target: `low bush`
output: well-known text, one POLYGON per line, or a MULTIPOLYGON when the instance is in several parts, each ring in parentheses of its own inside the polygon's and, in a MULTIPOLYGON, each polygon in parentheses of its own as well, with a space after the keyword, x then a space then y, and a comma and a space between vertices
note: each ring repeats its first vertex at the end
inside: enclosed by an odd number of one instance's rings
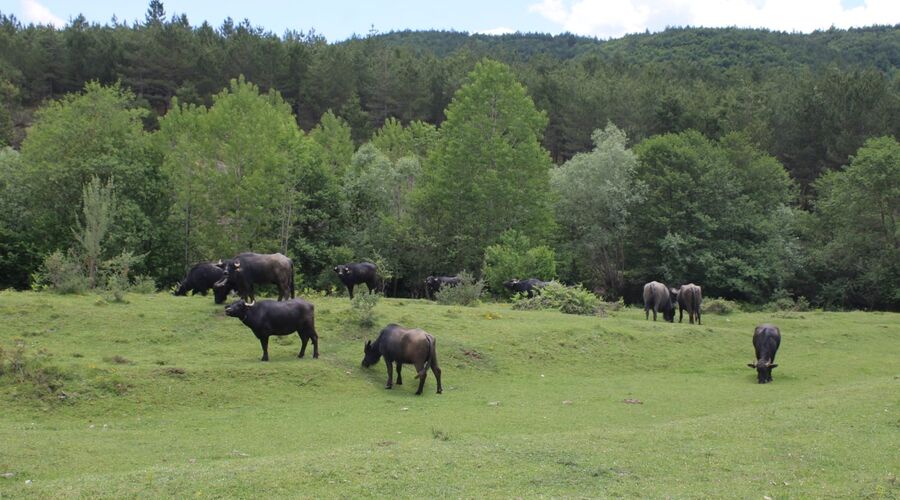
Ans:
POLYGON ((702 313, 725 315, 740 311, 740 309, 737 303, 731 300, 716 298, 711 298, 707 299, 704 299, 701 307, 702 313))
POLYGON ((32 274, 32 290, 46 290, 62 294, 83 293, 89 289, 89 282, 83 271, 81 264, 73 254, 66 254, 58 250, 46 256, 38 270, 32 274))
POLYGON ((361 326, 370 327, 375 324, 376 317, 375 310, 380 298, 375 291, 367 291, 365 292, 358 291, 351 301, 351 305, 350 316, 352 320, 361 326))
POLYGON ((601 303, 599 298, 581 285, 567 286, 552 281, 531 298, 521 294, 516 294, 513 298, 513 309, 524 310, 555 309, 567 314, 595 315, 600 313, 601 303))
POLYGON ((460 283, 455 286, 442 286, 435 294, 435 299, 439 304, 448 305, 474 306, 478 305, 483 294, 485 285, 483 280, 475 280, 473 276, 466 272, 459 273, 460 283))

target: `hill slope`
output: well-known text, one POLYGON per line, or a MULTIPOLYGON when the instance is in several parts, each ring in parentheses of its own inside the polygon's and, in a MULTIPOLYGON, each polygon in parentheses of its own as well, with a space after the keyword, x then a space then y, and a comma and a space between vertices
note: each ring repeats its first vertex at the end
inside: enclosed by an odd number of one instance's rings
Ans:
POLYGON ((386 299, 378 307, 379 321, 421 326, 436 336, 446 393, 438 396, 430 376, 423 396, 416 398, 409 370, 405 385, 384 390, 385 366, 360 369, 363 341, 377 334, 346 323, 347 298, 316 298, 321 359, 296 359, 299 342, 295 335, 271 342, 269 363, 259 363, 259 345, 246 328, 205 297, 131 296, 129 305, 106 304, 94 298, 2 292, 0 336, 6 373, 0 379, 0 475, 0 495, 53 497, 196 496, 520 496, 840 496, 897 495, 898 400, 896 362, 900 353, 900 325, 896 315, 875 313, 805 313, 773 317, 760 314, 706 315, 704 326, 646 322, 642 310, 626 309, 609 318, 577 317, 551 312, 519 312, 497 303, 475 308, 445 307, 421 301, 386 299), (777 322, 785 334, 772 385, 756 385, 750 340, 753 324, 766 320, 777 322), (12 357, 30 374, 17 382, 12 357), (61 380, 62 387, 47 393, 46 380, 61 380))

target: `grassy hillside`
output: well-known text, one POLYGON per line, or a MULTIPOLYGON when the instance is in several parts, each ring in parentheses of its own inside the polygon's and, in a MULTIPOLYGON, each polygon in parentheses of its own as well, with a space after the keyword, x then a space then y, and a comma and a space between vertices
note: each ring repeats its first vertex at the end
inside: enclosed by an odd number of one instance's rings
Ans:
POLYGON ((174 496, 178 497, 325 496, 473 497, 477 496, 810 497, 897 497, 900 439, 900 316, 886 313, 807 313, 706 315, 704 326, 645 322, 642 310, 627 309, 605 318, 568 316, 553 312, 512 311, 502 303, 473 308, 446 307, 422 301, 387 299, 378 304, 379 325, 393 322, 424 328, 436 336, 445 390, 438 396, 430 373, 423 396, 415 397, 411 370, 406 369, 406 385, 384 390, 385 366, 360 369, 363 341, 378 334, 347 323, 348 299, 316 299, 321 359, 296 359, 300 339, 293 335, 270 343, 270 363, 260 363, 260 346, 249 330, 205 297, 130 296, 130 305, 108 304, 94 297, 2 292, 0 337, 4 360, 0 391, 0 497, 89 497, 174 496), (774 320, 784 334, 773 385, 756 385, 751 339, 754 324, 774 320))

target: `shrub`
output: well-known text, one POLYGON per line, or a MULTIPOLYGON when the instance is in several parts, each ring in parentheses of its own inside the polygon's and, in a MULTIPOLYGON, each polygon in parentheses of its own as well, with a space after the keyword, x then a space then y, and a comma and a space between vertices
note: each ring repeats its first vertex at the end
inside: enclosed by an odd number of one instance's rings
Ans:
POLYGON ((725 315, 735 312, 740 310, 736 302, 730 300, 718 298, 711 298, 707 299, 704 299, 701 306, 703 313, 725 315))
POLYGON ((0 347, 0 377, 8 377, 19 393, 38 399, 47 400, 64 399, 58 397, 65 382, 70 377, 59 368, 45 363, 46 352, 39 351, 36 356, 26 356, 25 347, 23 343, 18 342, 13 349, 7 351, 0 347))
POLYGON ((379 300, 379 296, 373 291, 368 290, 365 292, 357 292, 351 302, 351 308, 350 315, 353 321, 364 327, 370 327, 374 325, 376 317, 374 310, 379 300))
POLYGON ((513 298, 513 309, 523 310, 555 309, 567 314, 595 315, 599 313, 601 302, 599 298, 581 285, 571 286, 566 286, 556 282, 551 282, 543 288, 532 299, 517 293, 513 298))
POLYGON ((475 306, 480 303, 480 299, 483 294, 485 285, 483 280, 475 280, 473 276, 466 272, 459 273, 460 283, 455 286, 443 286, 435 294, 435 298, 438 303, 445 305, 475 306))
POLYGON ((155 280, 151 277, 142 275, 136 277, 130 287, 129 291, 140 294, 154 294, 157 290, 157 286, 155 280))
POLYGON ((32 274, 32 289, 37 290, 47 290, 62 294, 77 293, 83 293, 88 289, 89 283, 78 260, 71 254, 66 254, 58 250, 45 257, 39 269, 32 274))
POLYGON ((763 310, 770 311, 785 311, 802 312, 809 311, 810 307, 808 300, 804 297, 800 296, 795 299, 791 297, 787 291, 782 289, 777 289, 773 294, 771 301, 763 306, 763 310))

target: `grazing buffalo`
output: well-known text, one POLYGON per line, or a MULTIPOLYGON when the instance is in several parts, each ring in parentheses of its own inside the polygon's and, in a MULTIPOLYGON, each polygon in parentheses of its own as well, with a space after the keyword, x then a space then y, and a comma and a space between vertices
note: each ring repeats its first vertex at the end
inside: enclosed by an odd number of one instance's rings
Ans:
POLYGON ((304 356, 308 341, 312 340, 314 350, 312 358, 319 358, 318 343, 318 337, 314 324, 314 305, 300 298, 286 301, 263 300, 253 303, 249 303, 239 300, 226 307, 225 311, 226 315, 239 318, 243 323, 251 329, 260 342, 263 352, 262 361, 268 361, 268 340, 271 335, 282 336, 297 332, 300 337, 302 343, 298 358, 304 356))
POLYGON ((528 298, 532 298, 536 292, 539 293, 539 291, 549 283, 535 278, 525 279, 527 280, 521 280, 514 278, 503 283, 502 285, 513 293, 525 293, 528 298))
POLYGON ((676 298, 679 310, 679 323, 681 323, 683 318, 683 311, 688 309, 689 317, 689 323, 693 325, 695 314, 697 319, 697 323, 701 325, 701 309, 702 295, 700 286, 691 283, 683 286, 676 290, 676 298))
POLYGON ((237 291, 242 300, 252 303, 255 299, 254 284, 275 284, 280 294, 278 300, 286 300, 294 298, 294 273, 292 260, 280 253, 270 254, 242 253, 237 256, 231 261, 224 263, 224 275, 217 285, 229 285, 237 291))
POLYGON ((423 388, 428 368, 430 367, 437 381, 437 394, 442 393, 441 370, 438 365, 434 337, 421 329, 407 329, 395 324, 390 324, 381 331, 379 336, 374 342, 368 341, 364 348, 364 357, 361 363, 363 367, 368 367, 378 362, 379 358, 383 356, 387 367, 387 379, 386 388, 391 389, 393 385, 393 363, 397 363, 397 385, 402 385, 401 370, 403 363, 412 363, 415 367, 419 384, 416 395, 421 395, 423 388))
POLYGON ((675 306, 676 298, 674 293, 667 288, 664 284, 654 281, 644 284, 643 293, 643 297, 645 312, 645 318, 649 320, 649 311, 653 309, 653 320, 656 321, 657 313, 662 311, 664 321, 674 322, 675 306))
POLYGON ((353 299, 353 290, 356 285, 364 283, 368 286, 369 291, 376 291, 377 269, 374 263, 363 262, 361 263, 353 263, 338 265, 334 267, 334 271, 338 274, 338 276, 348 289, 350 298, 353 299))
POLYGON ((222 279, 224 273, 223 269, 212 263, 198 263, 189 270, 185 278, 181 282, 178 289, 173 294, 177 296, 184 296, 189 292, 206 296, 211 287, 214 291, 215 302, 219 304, 223 303, 227 297, 230 288, 215 287, 216 283, 222 279))
POLYGON ((761 324, 754 329, 753 341, 756 357, 756 363, 748 363, 748 366, 757 370, 758 377, 758 381, 761 385, 772 381, 771 370, 779 366, 774 363, 776 354, 780 344, 781 338, 781 334, 779 328, 771 324, 761 324))
POLYGON ((435 294, 444 286, 450 287, 459 285, 461 282, 461 278, 457 276, 428 276, 425 281, 425 287, 426 295, 430 298, 434 298, 435 294))

